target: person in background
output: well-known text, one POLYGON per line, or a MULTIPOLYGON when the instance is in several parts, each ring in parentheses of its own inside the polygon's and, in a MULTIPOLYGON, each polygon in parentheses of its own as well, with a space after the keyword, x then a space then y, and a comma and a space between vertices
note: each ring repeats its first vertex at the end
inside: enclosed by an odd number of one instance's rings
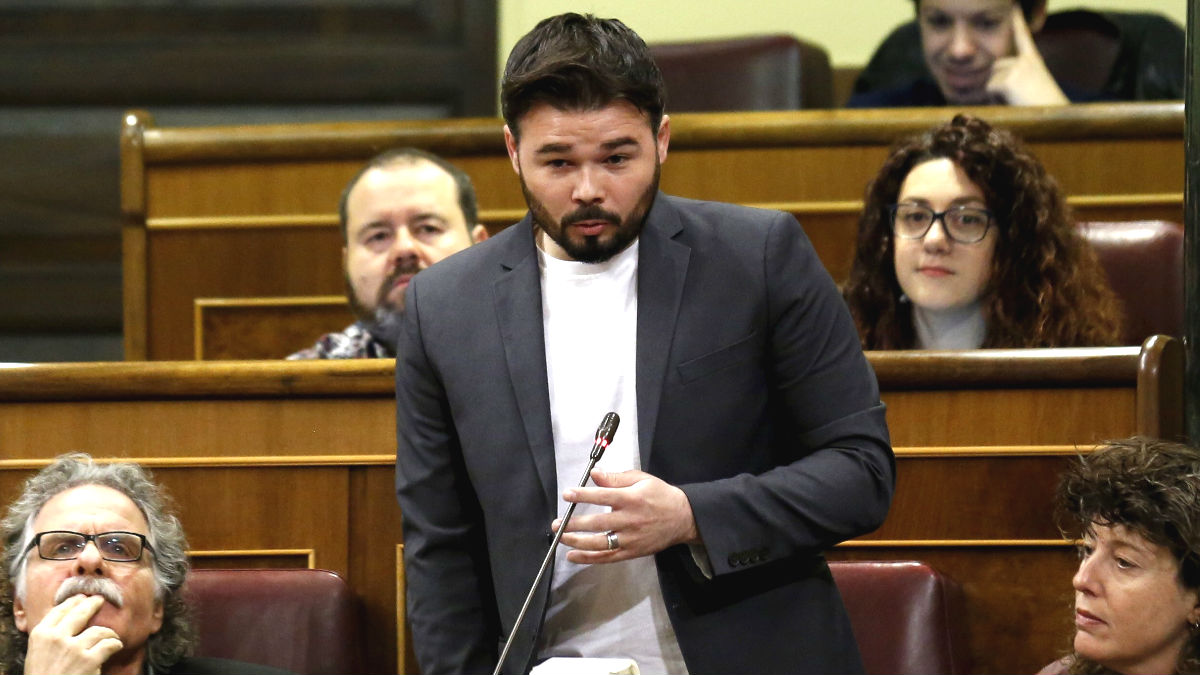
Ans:
POLYGON ((867 188, 853 265, 843 292, 866 349, 952 349, 1117 345, 1121 327, 1119 306, 1090 247, 1071 222, 1059 188, 1040 163, 1017 139, 977 118, 960 113, 949 122, 897 145, 867 188))
POLYGON ((848 108, 1002 104, 1015 105, 1057 105, 1073 101, 1181 99, 1184 73, 1184 31, 1168 19, 1155 14, 1077 10, 1055 14, 1047 23, 1046 0, 914 0, 917 20, 897 28, 879 47, 857 80, 848 108), (1055 41, 1111 45, 1111 58, 1101 53, 1071 53, 1084 62, 1067 70, 1066 76, 1076 78, 1063 85, 1055 79, 1032 36, 1050 25, 1062 36, 1055 41), (1081 74, 1088 69, 1106 68, 1099 78, 1081 74))
POLYGON ((322 336, 315 345, 286 357, 292 359, 390 358, 395 356, 395 333, 408 282, 418 272, 488 236, 485 228, 477 223, 476 194, 468 174, 438 156, 411 147, 386 151, 370 160, 349 182, 339 202, 339 217, 343 239, 343 260, 348 301, 358 320, 343 331, 322 336))
POLYGON ((1200 451, 1182 444, 1143 438, 1108 441, 1082 457, 1063 475, 1055 495, 1059 526, 1068 538, 1079 539, 1080 563, 1072 582, 1075 593, 1074 614, 1075 629, 1071 654, 1045 667, 1040 674, 1081 673, 1200 673, 1200 451))
POLYGON ((42 675, 177 675, 190 674, 269 675, 285 673, 278 669, 222 659, 190 657, 196 641, 183 591, 188 571, 187 544, 178 518, 168 510, 164 493, 136 463, 97 464, 84 453, 60 456, 25 483, 20 497, 12 503, 0 524, 3 548, 0 558, 0 673, 42 675))

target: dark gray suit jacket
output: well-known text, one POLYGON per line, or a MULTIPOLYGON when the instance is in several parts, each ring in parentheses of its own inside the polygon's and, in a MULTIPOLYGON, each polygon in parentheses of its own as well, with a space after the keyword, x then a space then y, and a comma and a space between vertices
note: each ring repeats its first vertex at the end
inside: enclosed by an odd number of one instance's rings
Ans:
MULTIPOLYGON (((846 672, 862 668, 849 625, 821 552, 832 544, 877 528, 888 511, 894 483, 894 461, 875 379, 840 296, 796 221, 787 214, 658 195, 639 240, 636 386, 642 468, 685 491, 714 569, 711 581, 699 573, 686 546, 671 547, 655 556, 665 601, 690 672, 846 672)), ((490 671, 547 548, 558 495, 547 383, 539 271, 529 216, 521 223, 424 271, 410 284, 397 364, 397 491, 403 514, 409 616, 416 654, 425 673, 490 671)), ((522 672, 530 668, 549 584, 546 578, 511 654, 506 672, 522 672)))

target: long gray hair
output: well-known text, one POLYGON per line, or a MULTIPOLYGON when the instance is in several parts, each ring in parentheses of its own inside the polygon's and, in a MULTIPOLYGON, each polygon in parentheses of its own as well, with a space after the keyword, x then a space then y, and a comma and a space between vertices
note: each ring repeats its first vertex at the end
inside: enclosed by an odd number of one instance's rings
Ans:
POLYGON ((193 650, 194 635, 182 590, 189 569, 186 540, 179 520, 169 509, 168 498, 145 470, 133 463, 98 464, 87 454, 73 453, 60 456, 51 464, 26 481, 21 495, 11 506, 0 523, 3 551, 0 555, 0 670, 10 675, 23 672, 28 636, 16 628, 13 612, 14 597, 25 597, 25 572, 28 556, 23 555, 35 535, 32 524, 43 506, 52 498, 60 493, 80 486, 97 485, 113 489, 125 495, 139 508, 149 526, 147 538, 154 551, 151 557, 156 600, 163 604, 163 623, 161 629, 150 637, 146 646, 147 662, 156 672, 166 669, 193 650))

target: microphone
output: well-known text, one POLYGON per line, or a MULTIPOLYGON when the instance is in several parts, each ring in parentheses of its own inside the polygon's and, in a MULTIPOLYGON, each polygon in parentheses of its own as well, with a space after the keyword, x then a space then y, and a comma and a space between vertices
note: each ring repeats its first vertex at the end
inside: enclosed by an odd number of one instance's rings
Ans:
MULTIPOLYGON (((555 533, 546 555, 517 616, 512 629, 504 645, 493 675, 499 675, 512 645, 514 639, 526 615, 536 591, 553 558, 557 547, 577 504, 571 502, 555 533)), ((597 429, 593 446, 590 452, 588 465, 579 482, 578 487, 583 487, 587 482, 591 472, 615 436, 620 420, 619 416, 614 412, 608 412, 597 429)))
MULTIPOLYGON (((589 475, 590 470, 599 459, 614 437, 620 421, 619 416, 614 412, 609 412, 605 416, 597 430, 593 447, 590 452, 591 463, 589 466, 589 475)), ((586 473, 579 486, 582 487, 588 476, 586 473)))

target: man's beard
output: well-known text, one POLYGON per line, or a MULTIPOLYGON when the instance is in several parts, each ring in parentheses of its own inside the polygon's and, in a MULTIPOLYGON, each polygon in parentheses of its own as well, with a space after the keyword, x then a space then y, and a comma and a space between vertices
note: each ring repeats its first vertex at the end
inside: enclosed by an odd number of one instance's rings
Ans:
POLYGON ((527 187, 524 177, 520 175, 521 187, 535 227, 545 233, 575 261, 587 263, 600 263, 608 260, 623 250, 638 237, 645 224, 645 220, 658 191, 661 165, 656 158, 653 179, 623 222, 619 215, 593 204, 581 207, 563 216, 560 222, 556 223, 541 201, 537 199, 527 187), (603 220, 617 226, 611 239, 604 241, 600 235, 585 235, 581 241, 572 240, 568 235, 569 226, 576 222, 603 220))
POLYGON ((415 275, 420 269, 415 262, 397 268, 384 280, 379 289, 373 309, 368 308, 357 295, 347 274, 345 281, 350 308, 356 317, 377 341, 381 342, 394 354, 396 350, 404 305, 403 298, 395 305, 389 300, 389 296, 397 279, 404 275, 415 275))
POLYGON ((57 591, 54 600, 56 606, 69 598, 79 594, 90 595, 100 595, 108 602, 118 608, 123 607, 123 595, 119 586, 110 579, 101 577, 89 577, 73 576, 64 580, 57 591))

